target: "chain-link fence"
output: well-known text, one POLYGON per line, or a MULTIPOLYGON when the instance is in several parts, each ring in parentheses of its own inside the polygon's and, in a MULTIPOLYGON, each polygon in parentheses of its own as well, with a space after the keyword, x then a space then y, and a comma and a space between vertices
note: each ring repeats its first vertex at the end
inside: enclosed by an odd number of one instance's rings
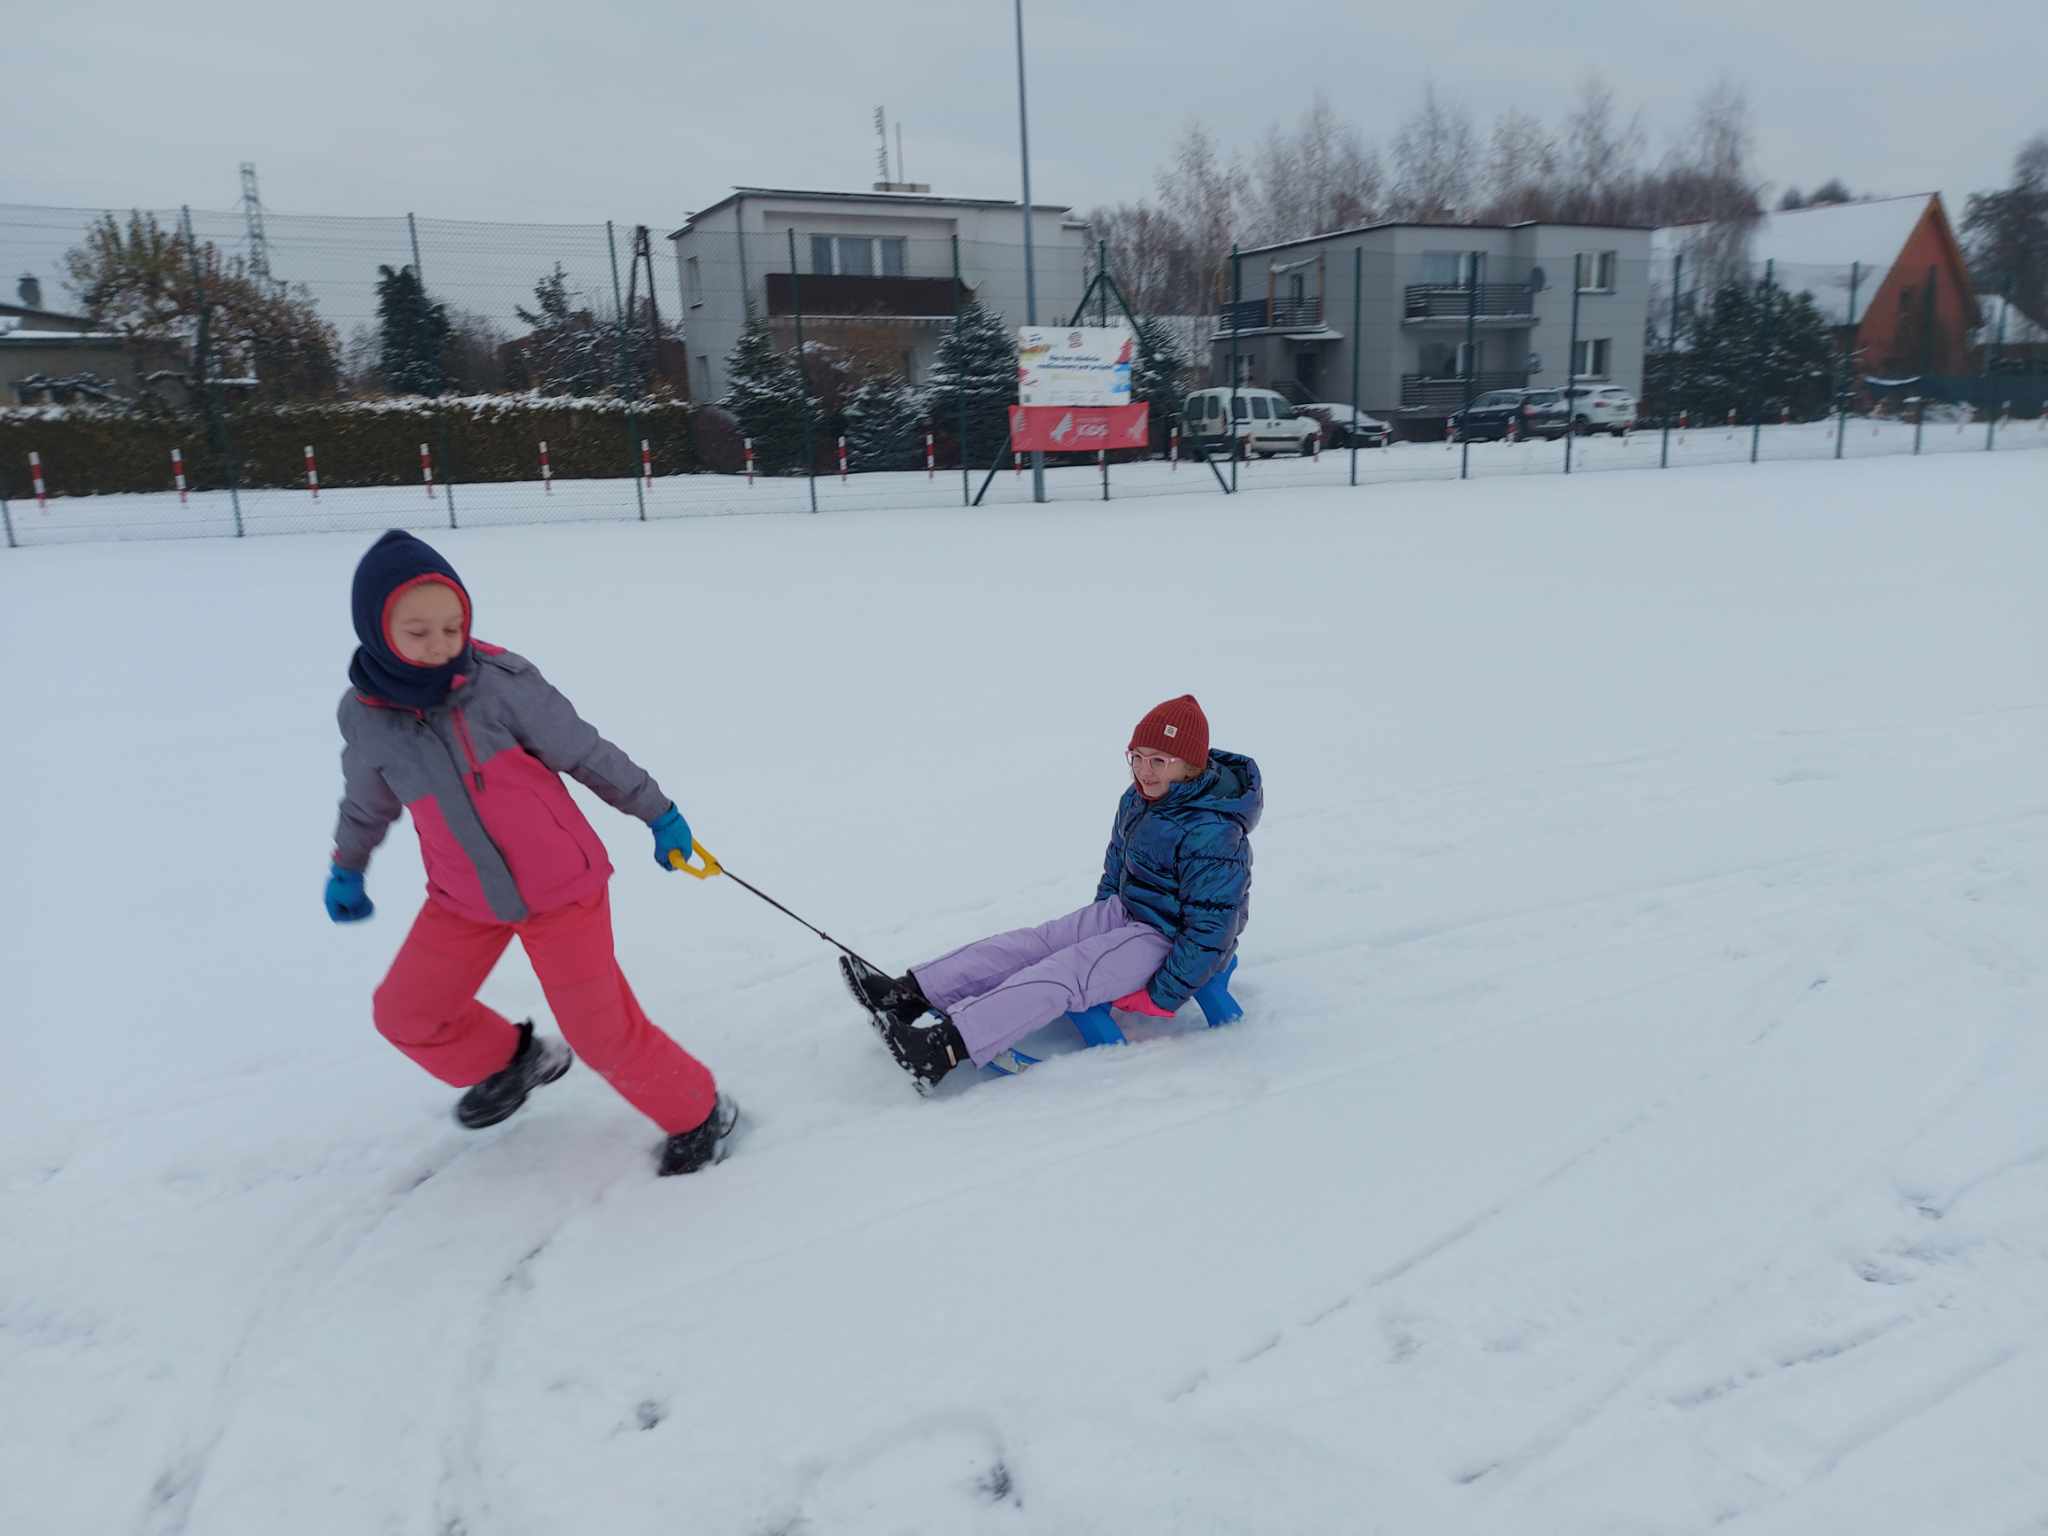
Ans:
POLYGON ((1585 230, 1429 231, 1423 245, 1373 230, 1219 259, 1213 305, 1200 315, 1127 312, 1142 274, 1108 273, 1085 225, 1043 214, 1028 257, 1010 213, 956 215, 911 204, 880 221, 858 207, 760 229, 729 204, 676 230, 637 224, 565 226, 262 214, 260 243, 242 211, 0 208, 0 261, 41 278, 0 321, 0 502, 9 543, 989 504, 1031 499, 1035 478, 1006 435, 1029 278, 1043 323, 1137 323, 1136 392, 1153 406, 1146 448, 1046 456, 1045 495, 1060 501, 1757 461, 2047 447, 2048 339, 2009 309, 1983 324, 1951 281, 1878 262, 1789 268, 1609 250, 1585 230))

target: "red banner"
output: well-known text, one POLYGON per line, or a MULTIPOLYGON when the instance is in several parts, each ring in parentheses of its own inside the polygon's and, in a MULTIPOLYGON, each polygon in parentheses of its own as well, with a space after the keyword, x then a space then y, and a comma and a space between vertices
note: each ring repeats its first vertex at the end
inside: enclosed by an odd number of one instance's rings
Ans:
POLYGON ((1010 405, 1010 444, 1016 451, 1075 452, 1144 448, 1149 442, 1149 406, 1143 403, 1108 407, 1010 405))

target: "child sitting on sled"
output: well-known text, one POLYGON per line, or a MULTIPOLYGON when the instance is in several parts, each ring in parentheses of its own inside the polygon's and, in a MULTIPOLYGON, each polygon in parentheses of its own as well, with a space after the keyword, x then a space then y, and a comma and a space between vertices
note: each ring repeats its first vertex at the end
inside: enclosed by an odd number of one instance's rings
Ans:
POLYGON ((1263 792, 1258 766, 1249 756, 1210 749, 1208 722, 1195 698, 1187 694, 1157 706, 1137 724, 1126 752, 1133 781, 1120 800, 1094 902, 1044 924, 984 938, 893 978, 851 956, 839 961, 847 984, 901 1067, 925 1093, 964 1060, 982 1065, 1056 1018, 1103 1003, 1145 1016, 1168 1017, 1228 963, 1247 920, 1252 858, 1249 837, 1263 813, 1263 792))

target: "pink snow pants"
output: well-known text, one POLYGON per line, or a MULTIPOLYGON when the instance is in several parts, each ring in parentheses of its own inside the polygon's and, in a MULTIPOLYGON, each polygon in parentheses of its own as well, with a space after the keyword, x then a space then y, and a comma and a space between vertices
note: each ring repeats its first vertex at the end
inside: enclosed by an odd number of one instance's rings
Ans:
POLYGON ((428 899, 373 999, 373 1017, 379 1033, 431 1074, 454 1087, 468 1087, 507 1065, 517 1045, 516 1028, 475 997, 515 935, 529 957, 566 1042, 583 1061, 667 1134, 693 1129, 710 1117, 717 1094, 712 1073, 648 1020, 615 959, 607 888, 590 898, 511 924, 478 922, 428 899))

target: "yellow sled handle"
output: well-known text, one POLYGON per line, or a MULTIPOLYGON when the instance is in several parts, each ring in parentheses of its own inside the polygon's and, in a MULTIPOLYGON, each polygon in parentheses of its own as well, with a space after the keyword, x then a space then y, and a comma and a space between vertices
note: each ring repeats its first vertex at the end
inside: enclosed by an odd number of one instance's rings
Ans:
POLYGON ((711 878, 722 873, 722 867, 711 852, 692 840, 692 852, 702 858, 703 862, 701 866, 692 865, 680 850, 672 850, 669 855, 669 862, 673 868, 700 880, 711 878))

